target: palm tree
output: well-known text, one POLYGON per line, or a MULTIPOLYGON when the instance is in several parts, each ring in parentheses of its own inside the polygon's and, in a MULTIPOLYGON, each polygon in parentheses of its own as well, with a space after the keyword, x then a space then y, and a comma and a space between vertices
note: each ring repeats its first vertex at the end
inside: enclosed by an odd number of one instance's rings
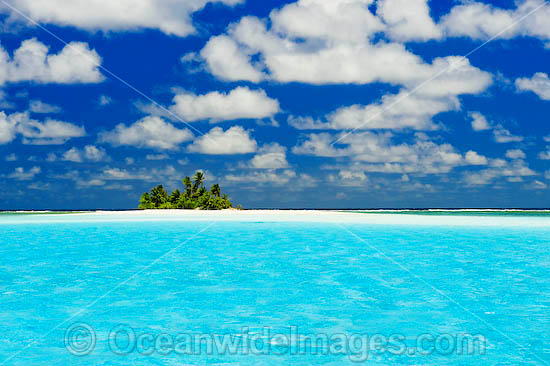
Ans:
POLYGON ((140 201, 139 209, 148 209, 152 208, 151 199, 151 198, 148 192, 146 192, 141 196, 140 201))
POLYGON ((191 196, 192 190, 192 184, 191 180, 187 175, 182 181, 182 182, 185 187, 185 194, 189 197, 191 196))
POLYGON ((166 191, 162 185, 160 185, 152 189, 150 197, 153 208, 160 208, 160 206, 166 203, 169 199, 168 195, 166 191))
POLYGON ((174 190, 170 196, 169 201, 174 207, 178 204, 181 194, 181 192, 177 189, 175 190, 174 190))
POLYGON ((219 185, 220 184, 214 184, 211 188, 210 193, 215 197, 220 197, 221 193, 221 189, 219 185))
POLYGON ((194 175, 193 180, 193 193, 196 193, 198 190, 202 185, 204 181, 204 174, 201 172, 199 171, 194 175))

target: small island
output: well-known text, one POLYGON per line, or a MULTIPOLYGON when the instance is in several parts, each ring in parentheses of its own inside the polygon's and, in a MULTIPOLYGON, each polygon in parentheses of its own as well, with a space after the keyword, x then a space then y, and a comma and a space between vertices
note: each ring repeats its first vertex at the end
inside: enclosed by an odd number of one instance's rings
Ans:
POLYGON ((199 171, 192 178, 186 176, 182 181, 185 188, 183 193, 176 188, 170 195, 161 184, 150 191, 143 194, 140 199, 139 209, 145 210, 150 209, 187 209, 218 210, 234 208, 226 193, 222 195, 220 185, 215 183, 208 191, 204 185, 205 175, 199 171))

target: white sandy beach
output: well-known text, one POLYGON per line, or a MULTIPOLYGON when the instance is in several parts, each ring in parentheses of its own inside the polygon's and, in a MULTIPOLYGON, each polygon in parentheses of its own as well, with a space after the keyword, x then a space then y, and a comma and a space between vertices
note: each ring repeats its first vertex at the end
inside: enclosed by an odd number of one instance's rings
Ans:
POLYGON ((224 222, 297 222, 345 224, 397 225, 442 226, 493 226, 516 227, 550 227, 550 217, 500 216, 478 216, 422 215, 391 213, 366 213, 335 211, 309 210, 234 210, 212 211, 180 210, 155 210, 137 211, 97 211, 97 212, 39 216, 29 217, 20 217, 24 221, 30 221, 59 222, 88 222, 153 221, 201 221, 224 222))

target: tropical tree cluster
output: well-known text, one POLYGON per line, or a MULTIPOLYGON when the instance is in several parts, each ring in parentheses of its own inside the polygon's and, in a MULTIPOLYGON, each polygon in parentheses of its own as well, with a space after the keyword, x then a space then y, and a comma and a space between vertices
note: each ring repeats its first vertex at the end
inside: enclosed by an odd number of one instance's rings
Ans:
POLYGON ((170 194, 165 189, 161 184, 150 191, 145 193, 141 196, 139 209, 191 209, 218 210, 232 208, 233 206, 226 194, 222 194, 219 184, 213 184, 209 190, 204 186, 204 173, 198 172, 191 178, 186 176, 182 181, 185 188, 183 192, 177 189, 170 194))

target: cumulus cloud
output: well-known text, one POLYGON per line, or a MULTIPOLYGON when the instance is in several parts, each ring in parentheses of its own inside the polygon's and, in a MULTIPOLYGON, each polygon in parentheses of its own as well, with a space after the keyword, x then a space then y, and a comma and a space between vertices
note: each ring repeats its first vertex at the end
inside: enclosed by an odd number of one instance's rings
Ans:
MULTIPOLYGON (((403 44, 379 41, 375 43, 369 36, 389 26, 374 17, 368 8, 370 1, 356 0, 340 0, 332 2, 302 0, 272 12, 270 16, 271 28, 258 18, 246 17, 229 27, 227 34, 219 36, 220 42, 230 42, 239 53, 239 65, 247 65, 248 74, 260 72, 264 74, 246 80, 270 79, 285 83, 298 82, 313 84, 364 84, 381 82, 404 86, 400 93, 383 97, 381 102, 364 106, 360 105, 344 107, 318 120, 308 116, 290 118, 289 122, 295 127, 301 129, 398 129, 409 128, 421 130, 436 129, 431 119, 438 113, 460 109, 459 95, 482 93, 492 82, 492 75, 471 65, 466 58, 454 56, 434 59, 430 65, 407 50, 403 44), (300 19, 319 24, 308 29, 300 19), (339 18, 348 11, 357 15, 350 20, 345 17, 339 18), (257 57, 256 64, 251 63, 252 57, 257 57), (365 21, 370 15, 372 24, 365 21), (353 22, 358 17, 363 20, 353 22), (343 28, 338 31, 332 29, 343 28)), ((425 0, 415 0, 404 5, 412 9, 409 17, 402 14, 393 20, 396 28, 403 23, 405 28, 417 28, 414 24, 429 16, 425 0)), ((219 57, 214 65, 208 54, 202 53, 211 73, 226 80, 233 71, 234 57, 219 57)), ((388 0, 380 4, 380 11, 390 18, 390 12, 400 5, 400 0, 388 0)))
POLYGON ((18 135, 22 137, 24 144, 37 145, 59 145, 65 143, 70 139, 85 136, 85 128, 75 125, 71 123, 48 119, 42 122, 30 118, 29 113, 15 113, 7 116, 4 112, 0 112, 0 144, 6 144, 12 142, 18 135))
MULTIPOLYGON (((105 31, 137 30, 144 29, 157 29, 169 35, 186 36, 195 32, 191 17, 192 13, 200 10, 208 3, 220 3, 230 6, 241 4, 245 0, 187 0, 183 1, 165 0, 144 0, 136 2, 135 0, 73 0, 68 2, 64 0, 50 0, 46 2, 38 2, 31 0, 11 0, 12 6, 38 22, 43 23, 55 24, 61 26, 71 26, 92 31, 100 30, 105 31)), ((12 14, 12 21, 20 16, 7 6, 1 6, 0 10, 5 13, 12 14)))
POLYGON ((550 23, 547 22, 550 17, 550 8, 547 6, 542 7, 530 15, 528 21, 517 22, 543 4, 543 2, 538 0, 524 0, 519 2, 519 4, 516 9, 504 9, 495 7, 489 4, 477 2, 468 2, 454 7, 449 14, 443 17, 441 25, 448 35, 453 36, 463 36, 475 39, 488 39, 508 29, 498 37, 508 39, 520 36, 529 36, 544 39, 550 39, 550 23))
POLYGON ((358 170, 353 170, 345 169, 340 171, 336 174, 329 174, 328 178, 329 182, 338 184, 340 186, 357 187, 364 186, 368 182, 368 178, 366 174, 362 171, 358 170))
POLYGON ((545 183, 538 180, 534 180, 534 181, 527 185, 526 186, 525 188, 530 189, 547 189, 548 187, 549 186, 545 183))
POLYGON ((375 1, 371 0, 334 0, 330 1, 314 0, 301 0, 284 6, 281 10, 274 10, 271 14, 271 19, 275 32, 282 33, 294 38, 315 38, 343 42, 362 42, 375 33, 384 30, 383 22, 370 12, 369 7, 375 1))
POLYGON ((429 140, 424 134, 417 134, 411 143, 394 143, 393 134, 389 133, 360 132, 358 133, 333 135, 328 133, 307 134, 293 150, 294 154, 309 155, 322 157, 347 158, 358 164, 353 166, 355 170, 390 173, 414 173, 433 174, 446 173, 459 166, 479 164, 482 157, 471 151, 469 160, 461 154, 450 144, 438 144, 429 140), (337 139, 341 139, 337 145, 331 145, 337 139))
POLYGON ((526 157, 526 155, 522 150, 518 149, 511 149, 506 152, 506 157, 510 159, 525 159, 526 157))
POLYGON ((276 143, 265 145, 259 149, 258 153, 252 158, 250 162, 249 167, 256 169, 285 169, 289 167, 286 156, 286 147, 280 145, 276 143))
POLYGON ((255 171, 243 174, 235 175, 237 174, 229 174, 225 176, 226 183, 230 185, 235 184, 239 184, 240 187, 247 184, 252 186, 263 185, 286 186, 291 182, 293 183, 291 187, 287 188, 300 189, 316 186, 317 180, 306 173, 298 174, 293 170, 288 169, 280 172, 276 172, 271 170, 267 171, 255 171))
POLYGON ((97 101, 98 105, 101 107, 103 107, 109 105, 113 103, 113 99, 110 97, 106 95, 100 95, 97 101))
POLYGON ((223 80, 230 81, 242 81, 258 82, 264 79, 264 74, 251 64, 251 56, 241 49, 239 45, 234 40, 224 35, 211 38, 200 53, 201 57, 206 61, 206 66, 210 73, 223 80))
POLYGON ((513 134, 508 130, 501 125, 498 125, 494 128, 493 133, 495 142, 500 143, 522 142, 525 139, 521 136, 518 136, 513 134))
POLYGON ((543 100, 550 100, 550 79, 548 75, 544 73, 537 73, 531 78, 518 78, 515 83, 516 86, 519 91, 530 91, 534 93, 538 96, 543 100))
POLYGON ((191 122, 201 120, 210 120, 213 122, 226 121, 240 119, 260 119, 272 117, 280 111, 279 101, 268 97, 264 90, 251 90, 247 87, 238 87, 228 93, 213 92, 203 95, 197 95, 190 93, 184 93, 176 95, 173 100, 174 104, 171 108, 172 111, 186 121, 191 122))
POLYGON ((538 154, 538 158, 541 160, 550 160, 550 146, 547 146, 546 150, 541 152, 538 154))
POLYGON ((399 41, 412 41, 410 40, 424 41, 442 38, 443 33, 430 16, 430 9, 426 0, 379 0, 377 3, 377 13, 389 27, 386 31, 390 38, 399 41))
POLYGON ((360 129, 364 130, 375 129, 399 129, 434 130, 438 128, 431 119, 439 113, 452 110, 457 110, 460 106, 458 99, 453 97, 434 98, 402 92, 401 94, 383 96, 381 102, 368 105, 356 105, 340 108, 325 117, 325 121, 315 120, 310 117, 290 117, 288 123, 299 130, 315 129, 360 129))
MULTIPOLYGON (((297 129, 393 129, 435 130, 439 127, 432 120, 439 113, 458 110, 462 107, 458 98, 459 94, 476 94, 486 89, 490 84, 492 79, 490 75, 470 65, 468 60, 462 58, 450 57, 442 59, 435 59, 432 66, 441 74, 439 78, 432 81, 430 85, 426 84, 423 88, 413 89, 405 89, 398 93, 383 96, 380 102, 364 106, 358 105, 343 107, 326 116, 324 121, 315 120, 310 117, 291 117, 288 122, 297 129)), ((415 88, 417 84, 410 84, 411 88, 415 88)))
POLYGON ((525 139, 521 136, 518 136, 511 133, 510 131, 500 124, 495 125, 489 122, 485 116, 478 112, 470 112, 469 115, 472 120, 471 124, 474 131, 480 131, 491 130, 493 135, 494 141, 498 143, 522 142, 525 139))
POLYGON ((473 130, 476 131, 481 131, 488 130, 492 128, 485 116, 478 112, 473 112, 469 113, 469 115, 472 119, 471 125, 473 130))
POLYGON ((257 142, 250 136, 250 132, 239 126, 234 126, 225 131, 222 128, 218 127, 213 128, 206 134, 197 138, 192 144, 188 146, 188 152, 212 155, 228 155, 254 153, 257 149, 257 142))
POLYGON ((468 151, 465 156, 465 160, 471 165, 487 165, 488 163, 488 159, 484 156, 478 154, 477 152, 473 151, 468 151))
POLYGON ((3 159, 7 162, 13 162, 18 160, 17 155, 13 153, 8 155, 3 159))
POLYGON ((117 168, 107 167, 102 170, 100 174, 95 174, 95 179, 103 181, 131 181, 133 180, 159 182, 166 181, 179 181, 181 178, 181 173, 171 165, 168 165, 162 168, 143 168, 130 170, 117 168))
POLYGON ((165 154, 150 154, 146 155, 146 160, 155 161, 166 160, 170 158, 169 155, 165 154))
POLYGON ((63 110, 58 106, 49 104, 43 102, 39 100, 32 100, 29 105, 29 111, 33 113, 42 114, 54 114, 59 113, 63 110))
POLYGON ((8 178, 12 179, 21 180, 21 181, 26 180, 31 180, 37 175, 41 173, 41 168, 36 166, 26 170, 23 167, 19 167, 14 170, 14 172, 8 175, 8 178))
POLYGON ((0 85, 9 82, 26 82, 72 84, 77 83, 98 83, 104 79, 98 68, 102 61, 96 51, 89 48, 88 44, 80 42, 72 42, 67 45, 57 54, 50 54, 47 46, 35 39, 23 41, 19 49, 15 50, 12 57, 0 46, 0 85))
POLYGON ((108 160, 108 156, 104 149, 91 145, 86 145, 83 149, 79 149, 74 147, 64 153, 61 158, 63 161, 67 161, 79 163, 86 161, 94 162, 98 162, 108 160))
MULTIPOLYGON (((301 0, 271 12, 269 27, 261 20, 255 17, 244 17, 237 23, 230 26, 226 34, 212 38, 201 54, 210 72, 222 79, 256 81, 268 79, 284 82, 301 82, 313 84, 332 84, 336 83, 359 84, 382 82, 412 87, 442 72, 439 64, 426 64, 421 58, 407 50, 403 44, 393 42, 377 41, 373 35, 381 31, 400 39, 417 39, 438 38, 440 34, 429 16, 429 10, 425 0, 387 0, 378 2, 380 15, 386 19, 388 24, 371 13, 368 7, 373 1, 361 0, 337 0, 333 1, 301 0), (232 73, 234 68, 242 72, 243 78, 232 73)), ((446 82, 435 82, 430 89, 453 88, 446 82)), ((487 83, 486 75, 478 79, 481 84, 487 83)), ((452 59, 438 61, 443 65, 452 59)), ((463 80, 457 77, 455 84, 463 80)), ((477 80, 471 77, 470 82, 477 80)))
POLYGON ((521 182, 523 177, 535 176, 537 173, 528 166, 525 161, 518 159, 510 161, 496 159, 492 161, 491 160, 489 168, 476 172, 466 172, 464 175, 464 180, 468 185, 475 186, 486 185, 491 183, 500 178, 504 178, 509 182, 521 182))
POLYGON ((192 140, 194 136, 188 129, 178 129, 171 124, 156 116, 148 116, 128 126, 124 124, 117 125, 114 130, 100 133, 99 138, 100 142, 112 144, 114 146, 133 146, 141 148, 150 148, 164 150, 174 150, 178 149, 181 143, 192 140))

